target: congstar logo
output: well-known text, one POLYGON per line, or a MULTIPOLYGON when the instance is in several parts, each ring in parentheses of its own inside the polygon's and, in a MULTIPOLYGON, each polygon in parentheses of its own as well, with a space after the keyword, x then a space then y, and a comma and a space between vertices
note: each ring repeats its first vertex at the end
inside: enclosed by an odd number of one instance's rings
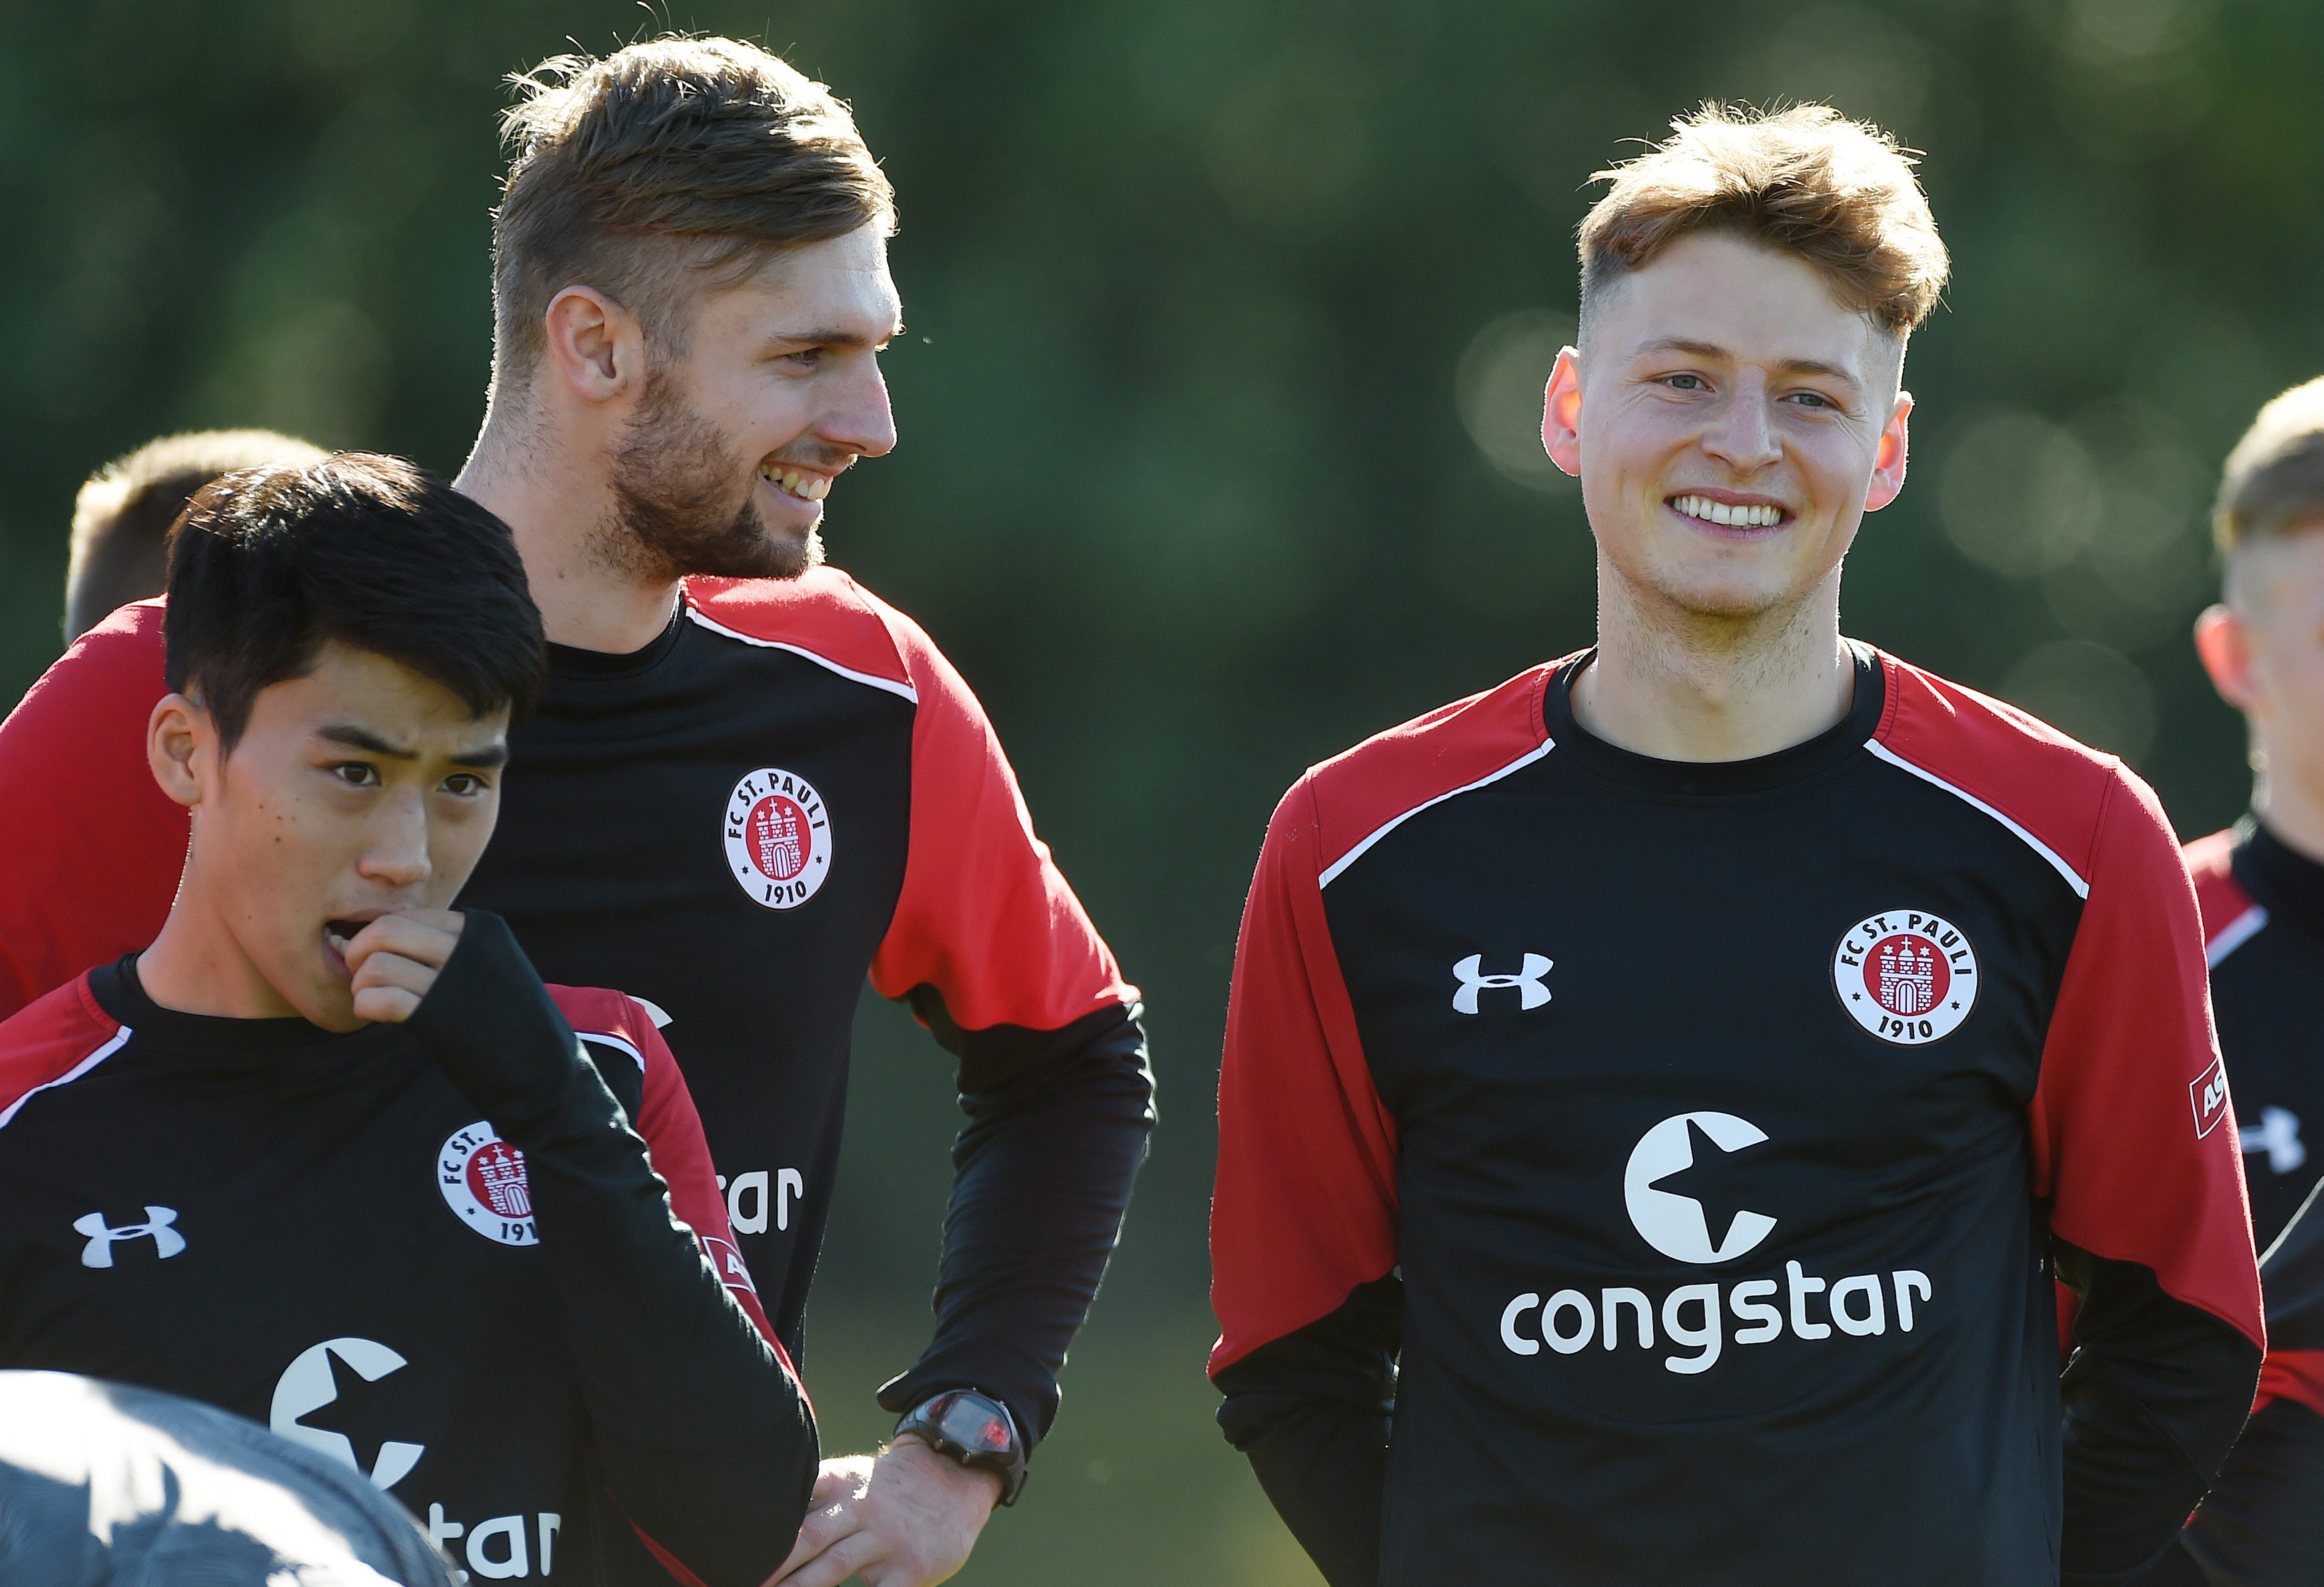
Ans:
MULTIPOLYGON (((1620 1285, 1524 1291, 1510 1299, 1499 1316, 1500 1342, 1515 1356, 1537 1357, 1545 1345, 1560 1357, 1576 1355, 1597 1344, 1601 1352, 1655 1348, 1657 1321, 1663 1339, 1677 1349, 1661 1363, 1671 1372, 1692 1376, 1712 1369, 1727 1345, 1758 1346, 1790 1333, 1799 1340, 1877 1336, 1888 1332, 1892 1312, 1897 1331, 1912 1333, 1934 1289, 1927 1273, 1912 1269, 1829 1279, 1809 1274, 1798 1259, 1788 1259, 1781 1279, 1756 1277, 1722 1287, 1710 1281, 1679 1285, 1655 1302, 1644 1288, 1620 1285), (1728 1333, 1728 1315, 1740 1325, 1728 1333)), ((1665 1259, 1699 1267, 1733 1261, 1759 1248, 1778 1227, 1777 1216, 1736 1204, 1741 1192, 1718 1182, 1770 1144, 1766 1133, 1743 1118, 1720 1112, 1692 1112, 1665 1118, 1644 1133, 1628 1157, 1622 1198, 1632 1228, 1645 1245, 1665 1259), (1717 1196, 1726 1215, 1715 1226, 1705 1202, 1717 1196)))

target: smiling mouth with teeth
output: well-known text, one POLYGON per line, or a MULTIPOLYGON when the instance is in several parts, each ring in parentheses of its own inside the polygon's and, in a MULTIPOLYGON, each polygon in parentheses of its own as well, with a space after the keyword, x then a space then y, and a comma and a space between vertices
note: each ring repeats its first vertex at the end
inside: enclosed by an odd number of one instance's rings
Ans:
POLYGON ((1769 528, 1781 524, 1785 515, 1782 508, 1770 504, 1729 504, 1695 494, 1683 494, 1670 499, 1669 505, 1678 512, 1717 526, 1733 528, 1769 528))
POLYGON ((793 468, 784 468, 774 466, 762 466, 760 470, 761 476, 785 493, 807 502, 821 502, 828 494, 832 483, 830 479, 793 468))

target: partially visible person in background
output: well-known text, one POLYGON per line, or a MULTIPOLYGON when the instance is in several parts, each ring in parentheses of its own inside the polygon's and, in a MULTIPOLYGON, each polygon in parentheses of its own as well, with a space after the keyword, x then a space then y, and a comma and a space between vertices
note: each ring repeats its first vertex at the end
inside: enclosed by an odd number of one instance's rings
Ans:
POLYGON ((0 1580, 53 1587, 110 1587, 122 1582, 199 1582, 205 1587, 263 1587, 286 1581, 347 1587, 453 1587, 452 1572, 411 1516, 347 1463, 210 1406, 167 1393, 63 1372, 0 1370, 0 1580))
MULTIPOLYGON (((2324 975, 2324 379, 2290 389, 2267 404, 2227 459, 2213 523, 2224 568, 2223 599, 2197 620, 2196 648, 2219 694, 2247 718, 2254 782, 2250 813, 2232 828, 2199 840, 2186 850, 2202 914, 2219 1043, 2236 1104, 2256 1242, 2264 1250, 2282 1236, 2324 1173, 2324 1061, 2306 996, 2324 975)), ((2269 1305, 2269 1346, 2254 1416, 2206 1503, 2142 1587, 2201 1583, 2251 1587, 2324 1581, 2324 1329, 2303 1349, 2301 1329, 2285 1325, 2285 1250, 2273 1249, 2262 1274, 2269 1305)))
POLYGON ((327 456, 322 447, 268 429, 189 431, 153 440, 100 468, 83 483, 76 497, 66 586, 62 636, 69 644, 122 604, 161 595, 167 581, 166 533, 195 493, 226 473, 274 462, 304 466, 327 456))

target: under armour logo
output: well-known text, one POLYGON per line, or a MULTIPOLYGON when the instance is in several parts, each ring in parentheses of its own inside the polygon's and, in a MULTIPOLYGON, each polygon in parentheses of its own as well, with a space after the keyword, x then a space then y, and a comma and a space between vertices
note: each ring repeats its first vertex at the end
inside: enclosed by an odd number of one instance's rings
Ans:
POLYGON ((1538 954, 1525 953, 1517 973, 1482 973, 1482 955, 1471 955, 1457 962, 1452 969, 1460 984, 1452 999, 1454 1010, 1466 1016, 1479 1013, 1479 994, 1482 990, 1518 989, 1522 1010, 1533 1010, 1551 1001, 1552 995, 1542 980, 1553 966, 1553 960, 1538 954))
POLYGON ((2309 1153, 2300 1136, 2300 1120, 2295 1114, 2279 1106, 2270 1105, 2264 1109, 2258 1124, 2240 1127, 2240 1146, 2245 1154, 2265 1152, 2270 1168, 2278 1175, 2292 1173, 2305 1163, 2309 1153))
POLYGON ((102 1212, 92 1212, 75 1220, 73 1229, 88 1239, 81 1255, 81 1264, 89 1269, 111 1269, 114 1265, 112 1247, 116 1241, 151 1237, 154 1241, 159 1259, 175 1257, 186 1249, 187 1241, 173 1227, 179 1214, 174 1208, 148 1204, 144 1207, 147 1222, 115 1228, 108 1225, 102 1212))

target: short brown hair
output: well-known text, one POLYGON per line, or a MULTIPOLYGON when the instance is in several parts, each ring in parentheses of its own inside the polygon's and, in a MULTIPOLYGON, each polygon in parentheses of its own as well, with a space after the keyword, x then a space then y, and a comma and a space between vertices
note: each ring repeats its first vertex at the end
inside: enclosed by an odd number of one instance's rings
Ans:
POLYGON ((1711 103, 1673 123, 1674 135, 1646 154, 1594 174, 1611 184, 1579 229, 1583 305, 1624 273, 1643 268, 1671 244, 1697 232, 1722 231, 1803 259, 1824 274, 1840 300, 1898 337, 1916 329, 1934 306, 1949 275, 1949 259, 1906 151, 1877 126, 1849 120, 1827 105, 1803 105, 1772 114, 1711 103))
POLYGON ((2215 540, 2223 557, 2231 559, 2246 544, 2324 524, 2324 377, 2290 388, 2267 402, 2227 457, 2212 518, 2215 540))
POLYGON ((731 39, 667 36, 631 45, 602 59, 561 55, 512 78, 521 98, 503 117, 503 141, 513 150, 493 227, 496 379, 528 371, 543 346, 542 317, 556 294, 570 284, 588 284, 624 305, 656 338, 683 338, 687 285, 702 271, 715 276, 778 251, 841 236, 870 223, 894 228, 893 191, 858 133, 847 106, 828 89, 764 50, 731 39))
POLYGON ((311 465, 327 456, 321 447, 273 430, 249 429, 189 432, 159 438, 101 467, 82 484, 76 498, 71 528, 63 627, 69 643, 121 605, 162 594, 167 582, 166 534, 197 491, 226 473, 266 464, 311 465))

